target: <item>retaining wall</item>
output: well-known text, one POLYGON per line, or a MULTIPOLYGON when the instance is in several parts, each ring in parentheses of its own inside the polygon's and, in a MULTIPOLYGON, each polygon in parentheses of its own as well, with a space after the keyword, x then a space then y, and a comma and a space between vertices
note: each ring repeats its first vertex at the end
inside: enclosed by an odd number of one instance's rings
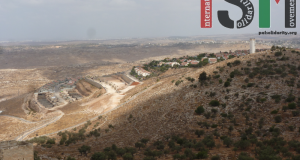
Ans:
POLYGON ((133 81, 134 83, 134 81, 125 75, 125 73, 121 75, 122 78, 126 83, 131 84, 133 81))
POLYGON ((104 87, 100 86, 102 85, 98 83, 93 81, 94 80, 88 79, 90 78, 85 78, 84 80, 94 86, 100 89, 104 87))

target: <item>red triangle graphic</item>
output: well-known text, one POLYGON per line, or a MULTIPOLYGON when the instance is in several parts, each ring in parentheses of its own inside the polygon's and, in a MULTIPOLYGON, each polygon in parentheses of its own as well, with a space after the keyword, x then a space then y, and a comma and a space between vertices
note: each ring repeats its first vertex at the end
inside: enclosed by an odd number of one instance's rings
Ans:
POLYGON ((275 0, 277 4, 281 1, 279 0, 275 0))

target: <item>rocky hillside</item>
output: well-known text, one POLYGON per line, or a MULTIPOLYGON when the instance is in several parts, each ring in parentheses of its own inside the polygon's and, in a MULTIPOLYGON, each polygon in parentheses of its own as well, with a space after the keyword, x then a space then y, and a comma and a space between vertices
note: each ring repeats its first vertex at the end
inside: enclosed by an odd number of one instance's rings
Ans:
POLYGON ((68 158, 100 160, 105 159, 122 159, 126 160, 135 159, 210 159, 214 160, 223 159, 231 159, 248 160, 255 159, 264 160, 291 159, 296 160, 300 159, 300 144, 299 140, 300 128, 300 109, 299 90, 300 86, 299 75, 300 68, 299 63, 299 52, 288 50, 282 52, 278 50, 261 54, 254 54, 228 60, 201 68, 190 68, 170 69, 162 75, 147 80, 142 84, 129 91, 122 101, 123 105, 113 111, 100 116, 97 121, 89 122, 84 126, 54 136, 56 142, 46 137, 35 139, 38 144, 35 149, 40 157, 45 159, 49 157, 60 159, 68 158))

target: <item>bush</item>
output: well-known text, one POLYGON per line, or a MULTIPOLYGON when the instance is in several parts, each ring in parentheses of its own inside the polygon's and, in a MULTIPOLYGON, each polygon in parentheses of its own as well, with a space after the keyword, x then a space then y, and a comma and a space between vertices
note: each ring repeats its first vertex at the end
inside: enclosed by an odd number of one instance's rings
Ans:
POLYGON ((216 79, 220 78, 220 75, 217 75, 213 76, 214 79, 216 79))
POLYGON ((36 137, 29 141, 29 142, 34 143, 40 144, 44 144, 49 138, 45 136, 40 136, 42 137, 36 137))
POLYGON ((91 158, 91 160, 106 160, 107 158, 106 154, 101 152, 97 152, 93 154, 91 158))
POLYGON ((211 128, 217 128, 219 126, 217 124, 213 124, 212 123, 211 128))
POLYGON ((227 80, 224 84, 224 87, 229 87, 230 86, 230 82, 228 81, 227 80))
POLYGON ((254 83, 249 83, 248 82, 247 87, 252 87, 256 84, 254 83))
POLYGON ((212 100, 209 104, 209 105, 214 106, 219 106, 220 105, 219 101, 215 100, 212 100))
POLYGON ((280 123, 282 120, 281 116, 277 116, 274 118, 276 123, 280 123))
POLYGON ((47 144, 55 144, 55 138, 51 139, 48 139, 46 143, 47 144))
POLYGON ((195 80, 194 78, 188 77, 186 79, 191 82, 193 83, 195 80))
POLYGON ((282 56, 282 52, 277 52, 276 51, 275 56, 282 56))
POLYGON ((196 154, 196 158, 199 159, 206 159, 208 156, 208 151, 207 150, 203 150, 197 153, 199 154, 196 154))
POLYGON ((205 112, 205 108, 204 110, 203 106, 199 106, 195 111, 196 113, 200 115, 201 114, 205 112))
POLYGON ((221 113, 221 116, 225 118, 227 117, 227 113, 221 113))
POLYGON ((289 109, 296 109, 296 103, 289 103, 288 106, 289 109))
POLYGON ((85 154, 86 157, 87 155, 87 153, 90 152, 91 148, 92 147, 84 145, 82 146, 79 148, 78 147, 78 151, 79 151, 81 155, 84 154, 85 154))
POLYGON ((133 160, 134 159, 132 155, 133 154, 127 153, 123 155, 123 160, 133 160))
POLYGON ((230 74, 230 78, 234 78, 234 74, 235 76, 234 72, 231 72, 230 74))
POLYGON ((206 72, 202 72, 199 76, 199 82, 204 81, 207 79, 207 75, 206 72))
POLYGON ((281 96, 279 95, 274 95, 270 97, 275 100, 276 103, 279 103, 281 100, 281 96))
POLYGON ((234 66, 236 66, 241 64, 241 61, 239 60, 235 60, 233 63, 234 66))
POLYGON ((238 160, 254 160, 254 159, 250 157, 247 153, 243 152, 241 152, 238 157, 238 160))
POLYGON ((219 155, 215 155, 217 156, 213 156, 212 155, 211 160, 220 160, 221 159, 219 155))
POLYGON ((292 111, 292 113, 294 117, 299 116, 300 112, 299 110, 295 111, 292 111))
POLYGON ((291 102, 295 100, 295 96, 291 94, 289 94, 288 98, 284 101, 289 102, 291 102))
POLYGON ((179 80, 177 81, 176 81, 175 85, 178 86, 181 82, 182 84, 183 80, 179 80))
POLYGON ((222 84, 223 83, 222 79, 219 79, 219 84, 222 84))
POLYGON ((271 114, 277 114, 279 110, 273 110, 272 112, 271 110, 271 114))

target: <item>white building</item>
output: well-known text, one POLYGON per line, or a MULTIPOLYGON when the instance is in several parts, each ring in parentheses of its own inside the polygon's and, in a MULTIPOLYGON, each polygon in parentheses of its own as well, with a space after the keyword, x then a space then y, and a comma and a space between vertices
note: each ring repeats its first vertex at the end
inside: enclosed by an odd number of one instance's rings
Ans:
POLYGON ((149 72, 140 67, 135 67, 137 68, 134 68, 136 73, 139 75, 142 75, 144 77, 148 76, 152 73, 150 72, 149 72))
POLYGON ((217 63, 217 59, 215 58, 210 58, 208 59, 209 63, 217 63))
POLYGON ((174 67, 174 65, 179 65, 177 66, 181 65, 177 62, 168 62, 164 64, 167 65, 171 65, 169 66, 174 67))
POLYGON ((250 40, 250 54, 255 53, 255 40, 256 39, 252 38, 250 40))

